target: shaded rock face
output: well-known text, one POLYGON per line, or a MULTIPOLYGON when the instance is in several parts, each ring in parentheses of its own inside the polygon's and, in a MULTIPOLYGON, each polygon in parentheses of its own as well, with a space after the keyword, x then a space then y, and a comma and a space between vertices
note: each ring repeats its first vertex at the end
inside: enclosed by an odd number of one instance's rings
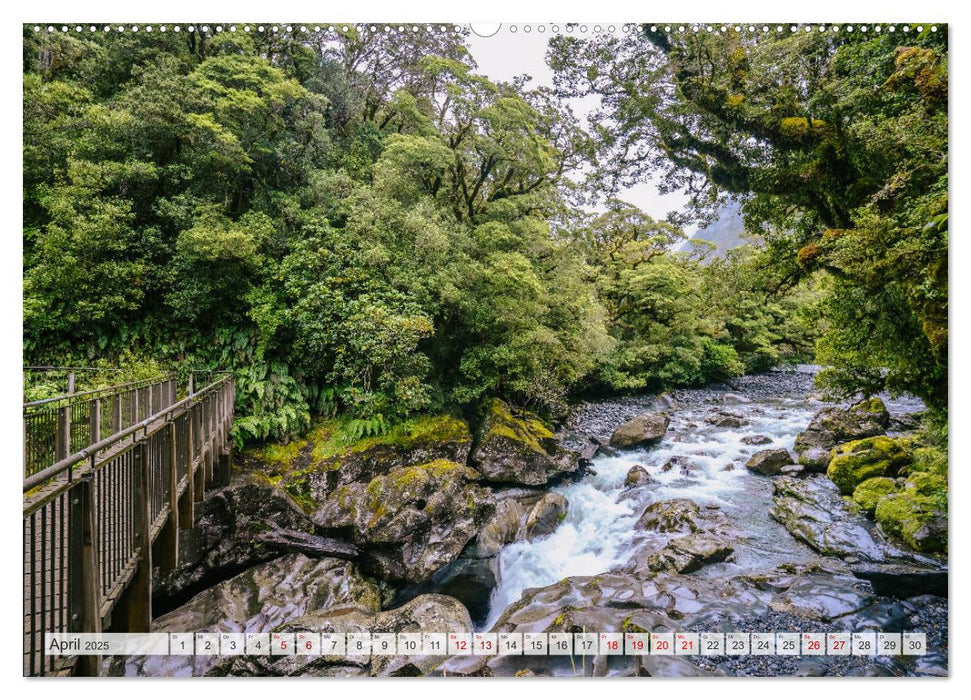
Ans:
POLYGON ((514 414, 511 407, 496 398, 490 405, 479 432, 476 446, 471 455, 471 462, 478 470, 486 481, 534 486, 545 484, 558 477, 576 472, 581 467, 577 454, 562 448, 550 429, 536 416, 530 413, 514 414))
POLYGON ((883 549, 875 540, 866 526, 866 521, 847 512, 834 485, 826 479, 818 477, 803 479, 782 476, 773 481, 774 493, 773 498, 774 504, 769 515, 779 522, 797 539, 803 542, 821 554, 840 557, 851 556, 880 560, 883 556, 883 549))
POLYGON ((840 443, 881 434, 886 431, 889 421, 889 414, 880 398, 872 398, 860 402, 848 408, 832 407, 826 408, 816 413, 806 430, 796 437, 794 447, 799 462, 812 471, 821 472, 825 471, 830 461, 829 451, 840 443))
MULTIPOLYGON (((265 632, 314 610, 351 605, 374 614, 380 609, 380 593, 376 584, 361 574, 355 564, 334 558, 313 559, 294 553, 257 566, 207 589, 179 608, 154 620, 152 632, 265 632)), ((218 661, 219 656, 181 656, 132 657, 126 661, 125 675, 202 675, 218 661)))
MULTIPOLYGON (((456 599, 441 595, 430 594, 418 596, 401 607, 382 612, 356 606, 338 606, 317 610, 277 626, 272 632, 296 633, 305 632, 383 633, 472 632, 472 622, 466 609, 456 599)), ((445 656, 410 655, 399 650, 399 655, 343 656, 324 655, 316 656, 249 656, 225 657, 208 672, 213 676, 296 676, 319 677, 354 676, 421 676, 430 674, 446 660, 445 656)))
POLYGON ((376 477, 367 484, 355 483, 340 487, 331 494, 313 517, 321 527, 346 534, 362 549, 361 568, 385 579, 411 583, 424 583, 438 570, 455 560, 462 550, 494 512, 495 504, 490 492, 476 483, 480 475, 475 470, 457 463, 441 460, 427 464, 398 468, 376 477))
POLYGON ((782 449, 770 449, 756 452, 744 465, 749 469, 764 475, 771 476, 777 475, 781 473, 782 468, 793 463, 793 459, 788 450, 782 449))
POLYGON ((876 436, 849 442, 841 445, 832 451, 830 462, 826 471, 827 475, 845 495, 851 495, 859 484, 871 478, 885 476, 895 476, 900 468, 910 463, 911 455, 899 442, 886 436, 876 436))
POLYGON ((663 413, 644 413, 620 425, 613 433, 610 438, 610 446, 622 449, 628 449, 655 444, 663 438, 670 423, 670 417, 663 413))
POLYGON ((153 597, 156 610, 166 610, 180 604, 211 581, 219 580, 279 555, 279 550, 260 539, 271 530, 288 530, 298 535, 312 535, 315 525, 284 492, 259 479, 238 476, 231 485, 212 494, 203 502, 198 504, 194 529, 180 531, 180 566, 169 572, 157 571, 153 579, 153 597))

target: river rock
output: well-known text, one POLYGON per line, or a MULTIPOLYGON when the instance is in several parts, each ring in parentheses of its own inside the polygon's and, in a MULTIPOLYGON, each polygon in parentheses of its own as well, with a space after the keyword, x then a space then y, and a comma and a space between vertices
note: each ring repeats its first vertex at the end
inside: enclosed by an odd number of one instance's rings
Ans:
POLYGON ((722 538, 706 532, 688 534, 672 540, 656 553, 650 556, 647 567, 654 571, 670 570, 686 574, 697 570, 707 565, 725 560, 733 553, 734 548, 722 538))
POLYGON ((701 529, 699 522, 700 509, 697 504, 688 499, 670 499, 656 502, 650 505, 644 510, 635 527, 642 529, 665 533, 686 532, 696 532, 701 529))
POLYGON ((612 434, 610 440, 610 446, 622 449, 628 449, 655 444, 662 440, 670 423, 670 417, 663 413, 644 413, 620 425, 612 434))
POLYGON ((772 443, 772 439, 767 436, 761 434, 745 435, 741 440, 742 443, 748 445, 760 445, 772 443))
POLYGON ((869 514, 873 514, 879 501, 885 496, 897 490, 897 485, 895 480, 891 478, 882 476, 868 479, 860 483, 853 492, 853 501, 859 506, 861 510, 869 514))
POLYGON ((722 428, 739 428, 749 424, 747 420, 739 414, 725 411, 719 411, 707 418, 707 421, 714 426, 722 428))
POLYGON ((832 451, 830 462, 826 471, 827 475, 845 495, 852 495, 858 485, 871 478, 885 476, 896 476, 900 468, 910 463, 911 459, 910 452, 895 439, 883 435, 861 439, 842 444, 832 451))
POLYGON ((779 477, 773 481, 774 493, 770 515, 779 522, 795 537, 821 554, 839 557, 856 556, 874 560, 882 559, 884 551, 869 532, 864 519, 847 511, 834 485, 826 479, 818 477, 803 479, 788 477, 779 477))
POLYGON ((514 414, 511 408, 501 400, 495 399, 490 405, 480 429, 476 446, 471 456, 472 462, 486 481, 528 485, 542 485, 558 477, 577 472, 580 466, 577 454, 564 449, 555 438, 552 432, 537 415, 526 412, 514 414))
MULTIPOLYGON (((447 596, 430 594, 420 596, 395 609, 377 613, 360 607, 348 606, 318 610, 276 627, 272 632, 289 633, 312 632, 376 633, 472 632, 472 622, 467 611, 458 601, 447 596)), ((312 677, 365 676, 388 677, 430 675, 448 657, 422 654, 418 653, 400 653, 393 655, 321 655, 317 656, 281 655, 225 657, 209 674, 220 676, 299 676, 312 677)))
POLYGON ((490 492, 476 483, 480 476, 474 469, 456 463, 440 460, 426 464, 393 469, 385 475, 379 475, 366 485, 355 483, 339 487, 313 516, 321 527, 348 534, 362 552, 361 565, 365 570, 383 578, 410 583, 421 583, 428 580, 435 572, 453 561, 495 511, 495 502, 490 492))
POLYGON ((798 456, 798 462, 814 472, 825 472, 830 460, 830 450, 840 444, 849 441, 881 434, 885 431, 889 422, 889 415, 882 401, 875 397, 857 403, 848 408, 828 407, 816 413, 806 430, 798 435, 795 440, 795 451, 798 456))
POLYGON ((782 467, 779 471, 780 475, 794 477, 802 476, 808 472, 803 465, 797 464, 789 464, 782 467))
POLYGON ((784 466, 792 464, 793 460, 792 456, 787 449, 769 449, 757 452, 746 462, 745 467, 764 475, 773 476, 779 474, 784 466))
POLYGON ((625 478, 625 487, 630 488, 646 485, 653 482, 652 478, 645 468, 641 465, 634 465, 628 472, 625 478))
MULTIPOLYGON (((362 575, 353 563, 333 558, 311 559, 299 554, 292 554, 255 566, 236 576, 206 589, 184 605, 154 620, 151 632, 264 632, 316 610, 350 605, 374 615, 380 608, 381 595, 376 584, 362 575)), ((125 675, 166 676, 202 675, 218 662, 221 657, 198 655, 194 656, 137 656, 126 659, 125 675)))
POLYGON ((153 604, 156 610, 164 612, 180 605, 211 582, 220 580, 239 571, 279 555, 279 550, 260 541, 261 536, 274 529, 289 532, 295 537, 314 535, 314 523, 297 505, 288 494, 256 476, 237 473, 229 486, 210 494, 205 501, 196 504, 196 516, 194 528, 180 531, 180 556, 178 568, 170 571, 157 570, 153 578, 153 604))
POLYGON ((723 404, 728 405, 737 405, 750 403, 749 399, 739 394, 728 392, 730 393, 724 393, 721 398, 723 404))
POLYGON ((551 534, 566 517, 568 508, 568 501, 561 493, 547 493, 535 504, 526 519, 524 526, 524 539, 531 540, 551 534))
POLYGON ((939 553, 946 552, 948 539, 948 525, 946 515, 942 512, 936 499, 923 495, 911 488, 906 488, 901 492, 891 493, 878 501, 874 515, 882 531, 894 537, 900 538, 916 551, 927 553, 939 553))
POLYGON ((771 606, 776 611, 828 622, 863 609, 874 602, 874 596, 861 581, 840 577, 826 577, 811 576, 798 578, 782 593, 772 601, 771 606))

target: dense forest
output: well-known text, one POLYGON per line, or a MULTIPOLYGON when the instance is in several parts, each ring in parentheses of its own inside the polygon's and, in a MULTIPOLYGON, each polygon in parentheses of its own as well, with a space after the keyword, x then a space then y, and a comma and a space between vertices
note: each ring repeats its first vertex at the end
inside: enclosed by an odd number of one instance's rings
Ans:
POLYGON ((353 432, 375 434, 413 416, 446 411, 473 414, 496 395, 547 416, 561 415, 570 397, 701 385, 800 360, 825 365, 818 381, 836 396, 902 391, 920 397, 940 420, 947 410, 947 32, 664 33, 642 26, 627 33, 553 37, 546 57, 556 76, 554 88, 495 82, 479 74, 461 30, 389 31, 263 32, 24 32, 24 353, 27 363, 230 369, 236 374, 239 441, 286 438, 306 430, 315 415, 341 416, 353 432), (751 243, 719 258, 704 243, 682 244, 687 224, 706 221, 729 200, 740 201, 751 243), (623 188, 652 179, 664 191, 688 191, 691 208, 658 221, 618 197, 623 188), (584 119, 573 114, 575 99, 593 95, 599 107, 584 119))

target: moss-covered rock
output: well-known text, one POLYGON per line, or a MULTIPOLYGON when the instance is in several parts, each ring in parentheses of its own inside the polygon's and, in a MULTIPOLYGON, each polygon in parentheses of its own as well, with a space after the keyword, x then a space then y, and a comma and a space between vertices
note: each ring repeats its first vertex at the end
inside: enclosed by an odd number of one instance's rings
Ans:
POLYGON ((527 412, 514 412, 509 405, 495 398, 489 405, 480 429, 476 446, 471 456, 471 461, 487 481, 535 486, 544 484, 561 475, 576 472, 579 468, 578 455, 562 448, 550 429, 537 415, 527 412))
POLYGON ((324 421, 315 426, 303 439, 284 445, 267 445, 249 451, 248 456, 254 469, 264 472, 268 478, 285 490, 308 513, 314 512, 330 493, 341 486, 357 482, 367 483, 375 477, 399 467, 425 463, 440 459, 465 464, 472 445, 472 436, 465 421, 448 415, 419 417, 399 424, 383 435, 358 439, 349 438, 345 424, 339 420, 324 421))
POLYGON ((898 470, 910 462, 912 458, 911 454, 895 439, 884 436, 875 436, 845 443, 835 448, 831 453, 827 474, 844 495, 851 495, 859 484, 871 478, 883 476, 895 476, 898 470))
POLYGON ((829 462, 831 449, 844 442, 880 435, 885 432, 889 422, 889 415, 883 402, 877 396, 859 402, 847 408, 837 407, 828 407, 816 413, 806 430, 796 437, 794 447, 799 462, 812 471, 825 472, 829 462))
POLYGON ((857 486, 853 493, 852 499, 859 506, 862 511, 872 515, 879 501, 884 497, 897 490, 897 485, 894 479, 882 476, 868 479, 857 486))
POLYGON ((348 536, 362 549, 362 568, 384 578, 411 583, 424 583, 437 571, 457 558, 465 546, 494 513, 495 503, 490 492, 475 483, 481 475, 467 466, 446 460, 437 460, 426 464, 398 467, 375 477, 365 485, 360 482, 340 486, 332 492, 314 515, 315 522, 323 528, 348 536))
POLYGON ((875 517, 882 530, 889 535, 899 537, 917 551, 928 553, 945 552, 947 548, 947 525, 946 516, 938 509, 936 499, 931 496, 920 495, 915 488, 906 488, 902 491, 891 494, 880 500, 875 509, 875 517))

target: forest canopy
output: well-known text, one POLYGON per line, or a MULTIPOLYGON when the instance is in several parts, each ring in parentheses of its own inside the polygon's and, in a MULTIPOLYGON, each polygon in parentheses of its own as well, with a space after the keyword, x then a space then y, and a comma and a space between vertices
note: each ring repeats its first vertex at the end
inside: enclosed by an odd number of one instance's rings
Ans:
POLYGON ((238 440, 284 438, 306 429, 314 415, 339 413, 376 431, 417 414, 441 411, 473 412, 495 395, 549 415, 560 414, 571 396, 695 386, 792 362, 817 360, 828 367, 821 379, 841 396, 887 390, 913 393, 941 412, 947 405, 947 51, 944 33, 861 35, 666 35, 639 28, 628 34, 594 38, 554 37, 547 58, 556 75, 555 88, 493 81, 479 73, 462 32, 372 33, 350 27, 347 32, 299 33, 24 33, 24 356, 32 364, 131 363, 235 371, 238 440), (721 258, 684 232, 687 219, 708 217, 730 197, 742 205, 751 242, 721 258), (692 209, 658 221, 620 198, 621 187, 652 178, 664 189, 690 191, 692 209), (598 110, 583 120, 572 112, 573 98, 596 95, 598 110))

